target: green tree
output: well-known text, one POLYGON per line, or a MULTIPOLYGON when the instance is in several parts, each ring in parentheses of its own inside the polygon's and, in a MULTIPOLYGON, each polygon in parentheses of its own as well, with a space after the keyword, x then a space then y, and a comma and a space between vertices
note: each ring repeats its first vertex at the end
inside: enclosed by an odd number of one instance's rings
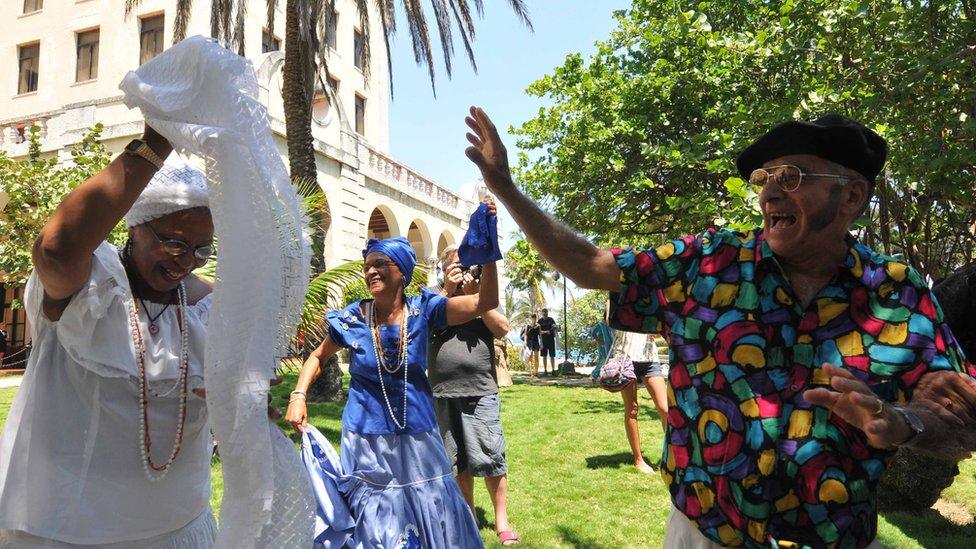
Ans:
POLYGON ((604 319, 605 306, 607 302, 607 292, 591 290, 574 297, 568 305, 567 325, 569 346, 574 361, 577 365, 590 364, 597 358, 598 345, 590 334, 592 328, 604 319))
POLYGON ((552 208, 557 215, 603 243, 655 244, 665 236, 700 231, 708 226, 752 227, 759 223, 756 197, 734 170, 734 155, 774 124, 789 119, 811 119, 830 111, 857 118, 883 135, 891 145, 889 160, 868 216, 860 222, 867 243, 889 254, 900 254, 925 273, 937 278, 974 259, 973 233, 976 114, 976 29, 974 4, 968 1, 928 2, 911 0, 715 1, 635 0, 631 9, 617 14, 617 26, 587 62, 577 54, 529 87, 529 92, 553 103, 517 130, 522 149, 519 177, 527 192, 552 208))
MULTIPOLYGON (((100 123, 88 130, 83 137, 70 151, 72 161, 60 163, 56 155, 42 156, 40 148, 40 129, 37 125, 30 127, 28 138, 29 147, 27 157, 12 160, 5 152, 0 152, 0 189, 10 198, 0 216, 0 269, 4 274, 5 284, 12 286, 23 286, 33 268, 31 254, 34 241, 44 225, 67 194, 81 183, 102 169, 110 160, 110 154, 98 140, 104 127, 100 123)), ((120 223, 109 238, 115 244, 121 244, 125 238, 124 224, 120 223)))
POLYGON ((537 312, 546 305, 544 291, 555 287, 556 283, 552 269, 535 249, 519 234, 518 239, 506 253, 504 258, 507 275, 510 279, 509 287, 516 290, 526 292, 530 312, 537 312))

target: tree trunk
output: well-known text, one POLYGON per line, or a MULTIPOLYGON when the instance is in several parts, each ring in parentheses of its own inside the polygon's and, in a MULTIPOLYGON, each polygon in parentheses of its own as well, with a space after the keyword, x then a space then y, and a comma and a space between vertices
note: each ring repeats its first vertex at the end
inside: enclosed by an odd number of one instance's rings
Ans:
MULTIPOLYGON (((311 107, 314 90, 315 63, 314 54, 310 49, 308 40, 303 40, 301 36, 298 5, 301 0, 286 0, 285 51, 282 94, 284 108, 290 175, 292 182, 307 181, 317 182, 317 174, 311 130, 311 107)), ((310 401, 335 401, 344 399, 342 388, 342 373, 338 366, 338 361, 333 357, 324 363, 320 376, 309 388, 308 397, 310 401)), ((313 247, 316 251, 312 259, 312 273, 322 272, 324 266, 321 245, 313 247)))

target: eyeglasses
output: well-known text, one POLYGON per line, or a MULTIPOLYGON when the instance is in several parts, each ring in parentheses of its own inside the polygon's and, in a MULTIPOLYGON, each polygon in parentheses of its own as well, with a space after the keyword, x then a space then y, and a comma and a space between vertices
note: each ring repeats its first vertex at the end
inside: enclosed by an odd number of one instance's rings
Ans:
POLYGON ((368 263, 364 263, 363 268, 363 273, 367 273, 371 268, 378 270, 385 270, 390 268, 396 265, 393 261, 379 259, 368 263))
POLYGON ((165 252, 174 257, 178 257, 188 253, 192 253, 197 264, 201 266, 207 262, 213 253, 213 247, 212 243, 207 245, 199 246, 194 248, 184 241, 173 239, 162 239, 148 222, 143 225, 147 227, 163 248, 165 252))
POLYGON ((854 179, 851 177, 833 174, 813 173, 805 173, 798 166, 792 165, 783 165, 766 168, 758 168, 752 172, 749 179, 749 183, 755 187, 757 194, 768 181, 772 181, 783 191, 788 193, 796 191, 802 183, 804 177, 823 177, 836 179, 845 184, 854 179))

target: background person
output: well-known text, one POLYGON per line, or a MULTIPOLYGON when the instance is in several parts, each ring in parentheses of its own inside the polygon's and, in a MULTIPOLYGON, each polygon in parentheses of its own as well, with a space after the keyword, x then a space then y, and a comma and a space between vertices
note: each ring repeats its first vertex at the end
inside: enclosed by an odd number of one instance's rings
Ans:
MULTIPOLYGON (((494 308, 471 321, 432 332, 429 353, 429 374, 434 396, 434 406, 440 431, 460 489, 473 513, 474 509, 474 476, 483 478, 494 508, 496 536, 503 545, 516 545, 520 540, 509 523, 507 508, 507 479, 506 444, 500 416, 500 400, 495 366, 494 337, 505 337, 510 328, 508 319, 494 308)), ((462 271, 456 246, 450 246, 441 253, 441 265, 446 275, 441 294, 446 297, 478 294, 482 281, 471 273, 462 271)))
POLYGON ((530 378, 537 376, 539 365, 540 339, 539 334, 540 330, 537 313, 531 313, 529 324, 525 325, 520 333, 520 337, 524 343, 529 354, 528 359, 528 366, 530 378))
POLYGON ((945 459, 959 459, 969 452, 956 432, 976 401, 971 379, 976 370, 966 362, 928 286, 913 268, 870 250, 849 233, 852 224, 867 207, 888 151, 884 139, 856 121, 832 114, 811 122, 788 121, 773 128, 738 155, 736 168, 757 187, 764 226, 747 233, 716 229, 680 238, 652 250, 600 249, 548 215, 514 186, 508 166, 507 154, 494 126, 482 110, 473 107, 466 122, 471 130, 467 155, 481 170, 483 178, 545 260, 582 287, 610 290, 616 304, 611 320, 621 330, 668 333, 670 356, 669 411, 663 472, 674 504, 664 547, 772 546, 776 545, 878 547, 875 489, 895 447, 913 447, 945 459), (950 389, 935 400, 913 391, 929 384, 950 389))
POLYGON ((164 138, 147 126, 143 138, 68 195, 43 228, 33 247, 34 270, 25 289, 25 307, 34 338, 29 364, 0 439, 0 547, 211 547, 217 529, 210 507, 211 441, 205 399, 195 391, 202 389, 204 349, 211 302, 211 287, 191 272, 210 258, 214 231, 204 175, 192 168, 161 165, 172 149, 164 138), (104 241, 124 215, 130 238, 121 250, 104 241))
POLYGON ((665 431, 668 408, 665 374, 659 359, 657 347, 652 334, 643 334, 617 330, 610 356, 626 356, 633 362, 635 375, 638 381, 620 391, 624 404, 625 431, 633 456, 633 462, 636 469, 645 474, 653 473, 654 469, 645 461, 642 454, 639 430, 639 403, 638 398, 639 384, 643 384, 652 398, 665 431))
POLYGON ((7 334, 5 328, 5 324, 0 321, 0 368, 3 364, 3 360, 7 350, 7 334))
POLYGON ((540 343, 540 353, 542 357, 543 368, 546 375, 549 375, 549 365, 551 362, 553 376, 559 373, 555 363, 556 345, 556 335, 560 329, 553 318, 548 316, 548 308, 542 308, 540 319, 538 319, 540 343))
POLYGON ((307 428, 306 390, 321 372, 321 363, 343 348, 350 350, 350 386, 343 414, 340 456, 342 476, 337 483, 356 522, 351 540, 356 547, 414 547, 483 547, 475 520, 455 481, 435 419, 432 391, 426 374, 430 331, 466 323, 498 307, 498 283, 495 263, 484 265, 479 293, 448 298, 425 289, 419 296, 406 296, 417 259, 406 238, 397 237, 379 241, 372 238, 364 251, 364 279, 372 298, 356 302, 343 309, 326 313, 329 335, 304 363, 286 413, 286 420, 298 431, 307 428))

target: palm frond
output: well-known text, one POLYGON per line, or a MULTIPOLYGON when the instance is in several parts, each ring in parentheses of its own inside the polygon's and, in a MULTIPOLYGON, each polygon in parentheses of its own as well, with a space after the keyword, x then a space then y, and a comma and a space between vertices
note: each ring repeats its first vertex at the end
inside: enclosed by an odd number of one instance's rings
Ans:
POLYGON ((247 0, 238 0, 236 3, 236 17, 232 39, 228 40, 228 47, 232 44, 236 46, 238 55, 244 56, 245 52, 245 20, 247 13, 247 0))
POLYGON ((275 16, 278 0, 266 0, 266 13, 267 25, 269 33, 274 37, 275 16))
POLYGON ((362 57, 362 68, 365 79, 367 87, 370 79, 370 70, 372 58, 371 38, 369 16, 369 6, 367 0, 356 0, 357 11, 359 16, 359 24, 363 36, 362 57))
POLYGON ((459 30, 465 49, 465 51, 475 73, 477 73, 478 69, 473 50, 472 41, 475 36, 475 29, 467 0, 453 0, 451 3, 451 8, 458 26, 459 30))
POLYGON ((420 0, 402 0, 407 16, 407 20, 412 42, 415 60, 418 65, 427 65, 432 88, 436 97, 435 72, 430 44, 429 30, 420 0))
POLYGON ((345 290, 358 281, 362 280, 362 267, 363 261, 359 260, 345 263, 321 273, 310 281, 303 308, 298 329, 305 333, 307 337, 312 336, 314 340, 321 340, 327 335, 324 323, 324 316, 326 311, 339 307, 345 290))
POLYGON ((449 79, 452 75, 452 59, 454 51, 451 22, 451 17, 447 0, 431 0, 443 52, 446 72, 449 79))
POLYGON ((192 5, 192 0, 177 0, 174 22, 174 35, 173 42, 175 43, 181 41, 186 37, 186 34, 189 23, 192 5))
MULTIPOLYGON (((509 0, 509 3, 516 15, 529 30, 531 32, 535 31, 530 19, 528 9, 524 1, 525 0, 509 0)), ((477 1, 480 5, 480 0, 477 1)))

